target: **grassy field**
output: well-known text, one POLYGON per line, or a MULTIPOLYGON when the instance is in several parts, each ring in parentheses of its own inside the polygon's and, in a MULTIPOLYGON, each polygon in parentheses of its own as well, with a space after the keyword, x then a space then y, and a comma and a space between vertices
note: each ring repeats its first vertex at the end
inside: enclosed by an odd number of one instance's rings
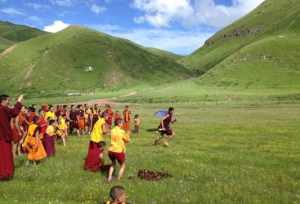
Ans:
POLYGON ((21 157, 16 160, 16 169, 14 181, 6 183, 0 183, 0 203, 99 203, 99 200, 107 199, 109 190, 113 185, 120 184, 127 189, 130 202, 138 204, 197 203, 300 203, 300 151, 299 147, 300 141, 299 135, 300 129, 300 104, 258 105, 211 105, 178 103, 175 106, 178 123, 173 126, 177 134, 169 148, 152 146, 155 135, 144 130, 158 126, 158 119, 153 117, 153 112, 168 106, 170 104, 132 104, 133 111, 141 115, 143 122, 142 134, 139 138, 132 136, 132 141, 128 146, 128 165, 125 177, 122 181, 109 184, 105 182, 105 175, 98 173, 89 173, 82 170, 83 161, 87 151, 88 137, 70 137, 67 147, 57 145, 57 154, 55 158, 48 159, 37 166, 25 166, 25 159, 21 157), (136 176, 138 170, 143 168, 167 171, 174 177, 157 182, 151 182, 143 181, 137 178, 129 179, 136 176))

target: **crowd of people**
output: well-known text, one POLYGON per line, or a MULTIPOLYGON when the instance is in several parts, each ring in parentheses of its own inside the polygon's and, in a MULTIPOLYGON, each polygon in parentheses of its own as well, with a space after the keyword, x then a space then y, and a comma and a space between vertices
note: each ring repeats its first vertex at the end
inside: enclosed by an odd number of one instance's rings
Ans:
MULTIPOLYGON (((114 172, 118 163, 120 165, 117 179, 120 180, 124 174, 126 165, 126 145, 130 140, 131 132, 139 136, 140 131, 141 121, 140 116, 136 114, 132 120, 131 112, 128 105, 125 106, 123 112, 113 111, 112 107, 107 103, 103 108, 97 104, 90 105, 86 104, 58 105, 53 106, 48 104, 38 106, 34 104, 27 107, 22 105, 23 96, 18 97, 16 104, 12 107, 9 102, 9 96, 1 94, 0 99, 0 181, 12 179, 14 174, 14 159, 20 155, 26 155, 28 164, 37 164, 42 160, 46 158, 55 156, 56 151, 55 147, 58 142, 65 146, 67 145, 69 135, 78 135, 76 136, 90 135, 90 139, 86 158, 83 165, 85 170, 95 172, 105 168, 108 170, 108 182, 112 182, 114 172), (105 151, 112 162, 108 165, 104 165, 103 158, 105 151), (109 136, 110 142, 106 152, 105 150, 105 136, 109 136)), ((161 134, 154 144, 159 144, 164 139, 166 141, 175 135, 170 126, 175 121, 173 117, 174 108, 169 108, 168 112, 162 119, 156 132, 161 134)), ((112 191, 123 192, 124 189, 118 187, 112 191)), ((113 195, 111 199, 117 199, 113 195)))
MULTIPOLYGON (((45 104, 38 106, 34 104, 28 107, 22 105, 23 96, 19 97, 14 107, 9 104, 9 96, 5 95, 0 95, 0 180, 9 180, 13 177, 14 167, 13 162, 15 157, 25 154, 29 163, 36 164, 47 157, 51 157, 55 155, 55 143, 61 143, 66 146, 69 135, 76 135, 80 136, 90 134, 91 138, 87 155, 84 166, 85 169, 95 171, 101 169, 101 157, 104 145, 104 135, 111 135, 111 144, 109 147, 109 156, 114 164, 118 161, 124 168, 125 154, 125 143, 128 142, 131 131, 132 116, 128 106, 126 105, 122 114, 118 111, 113 112, 112 107, 108 104, 103 108, 97 104, 91 105, 84 104, 74 105, 51 105, 45 104)), ((138 115, 135 115, 133 122, 135 127, 133 131, 138 133, 141 121, 138 115)))

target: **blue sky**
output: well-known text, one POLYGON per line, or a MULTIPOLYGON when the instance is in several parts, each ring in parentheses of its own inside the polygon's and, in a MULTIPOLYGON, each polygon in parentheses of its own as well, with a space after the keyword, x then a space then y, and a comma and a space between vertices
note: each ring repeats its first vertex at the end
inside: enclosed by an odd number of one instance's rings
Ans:
POLYGON ((188 54, 194 51, 202 45, 209 37, 222 28, 248 13, 265 0, 0 0, 0 19, 3 21, 9 21, 14 23, 27 25, 51 32, 57 32, 72 24, 84 26, 119 37, 125 38, 148 47, 155 47, 161 49, 168 50, 180 54, 188 54))

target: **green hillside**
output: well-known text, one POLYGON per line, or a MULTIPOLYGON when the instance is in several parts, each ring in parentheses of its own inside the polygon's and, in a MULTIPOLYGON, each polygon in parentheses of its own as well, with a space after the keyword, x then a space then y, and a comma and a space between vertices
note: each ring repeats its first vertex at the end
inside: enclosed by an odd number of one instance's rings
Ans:
POLYGON ((245 89, 258 88, 279 89, 277 88, 291 89, 300 88, 300 31, 300 2, 296 0, 288 0, 284 1, 274 0, 266 0, 262 5, 245 17, 219 32, 207 41, 205 45, 190 56, 184 59, 184 62, 191 68, 198 70, 203 74, 198 82, 200 84, 206 86, 231 87, 245 89))
POLYGON ((155 48, 146 48, 148 51, 152 53, 163 57, 170 58, 174 60, 178 60, 182 58, 183 56, 175 54, 174 53, 159 49, 155 48))
POLYGON ((216 66, 201 77, 200 84, 211 85, 225 87, 256 88, 262 87, 276 89, 280 88, 291 89, 300 88, 300 67, 299 63, 300 55, 300 38, 298 34, 287 34, 268 37, 251 44, 243 48, 236 53, 232 55, 216 66))
POLYGON ((0 52, 1 52, 12 45, 18 42, 27 40, 41 35, 46 34, 46 32, 33 28, 26 26, 22 25, 18 25, 8 22, 4 22, 0 21, 0 52))
POLYGON ((76 26, 71 26, 63 31, 53 34, 45 35, 17 44, 17 46, 0 60, 0 71, 5 70, 5 74, 1 74, 0 80, 8 83, 1 85, 1 89, 13 92, 23 91, 36 94, 63 93, 67 92, 93 90, 96 88, 122 88, 143 83, 144 84, 158 84, 176 80, 184 79, 190 77, 190 71, 178 64, 173 60, 152 54, 127 40, 112 37, 108 35, 76 26))
POLYGON ((0 53, 6 49, 7 48, 13 45, 14 43, 15 42, 6 39, 2 37, 0 37, 0 53))
POLYGON ((46 34, 46 32, 33 28, 26 26, 22 25, 18 25, 8 22, 1 22, 0 20, 0 35, 1 37, 14 42, 24 41, 41 35, 46 34))
POLYGON ((290 32, 299 32, 300 16, 299 18, 300 10, 300 2, 297 0, 267 0, 258 7, 258 8, 241 19, 217 33, 206 41, 205 45, 183 60, 183 64, 193 69, 196 69, 203 73, 210 69, 244 47, 256 41, 269 36, 278 35, 281 33, 290 32))

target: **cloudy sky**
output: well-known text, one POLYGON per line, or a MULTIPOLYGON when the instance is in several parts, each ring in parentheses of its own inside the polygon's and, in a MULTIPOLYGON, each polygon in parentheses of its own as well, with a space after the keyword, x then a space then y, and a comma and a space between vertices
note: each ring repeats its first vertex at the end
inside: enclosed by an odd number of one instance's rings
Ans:
POLYGON ((0 0, 0 20, 23 24, 39 28, 49 32, 57 32, 65 28, 71 24, 86 26, 112 35, 128 39, 148 47, 154 47, 174 52, 180 54, 189 54, 202 45, 206 39, 222 28, 248 13, 265 0, 0 0))

